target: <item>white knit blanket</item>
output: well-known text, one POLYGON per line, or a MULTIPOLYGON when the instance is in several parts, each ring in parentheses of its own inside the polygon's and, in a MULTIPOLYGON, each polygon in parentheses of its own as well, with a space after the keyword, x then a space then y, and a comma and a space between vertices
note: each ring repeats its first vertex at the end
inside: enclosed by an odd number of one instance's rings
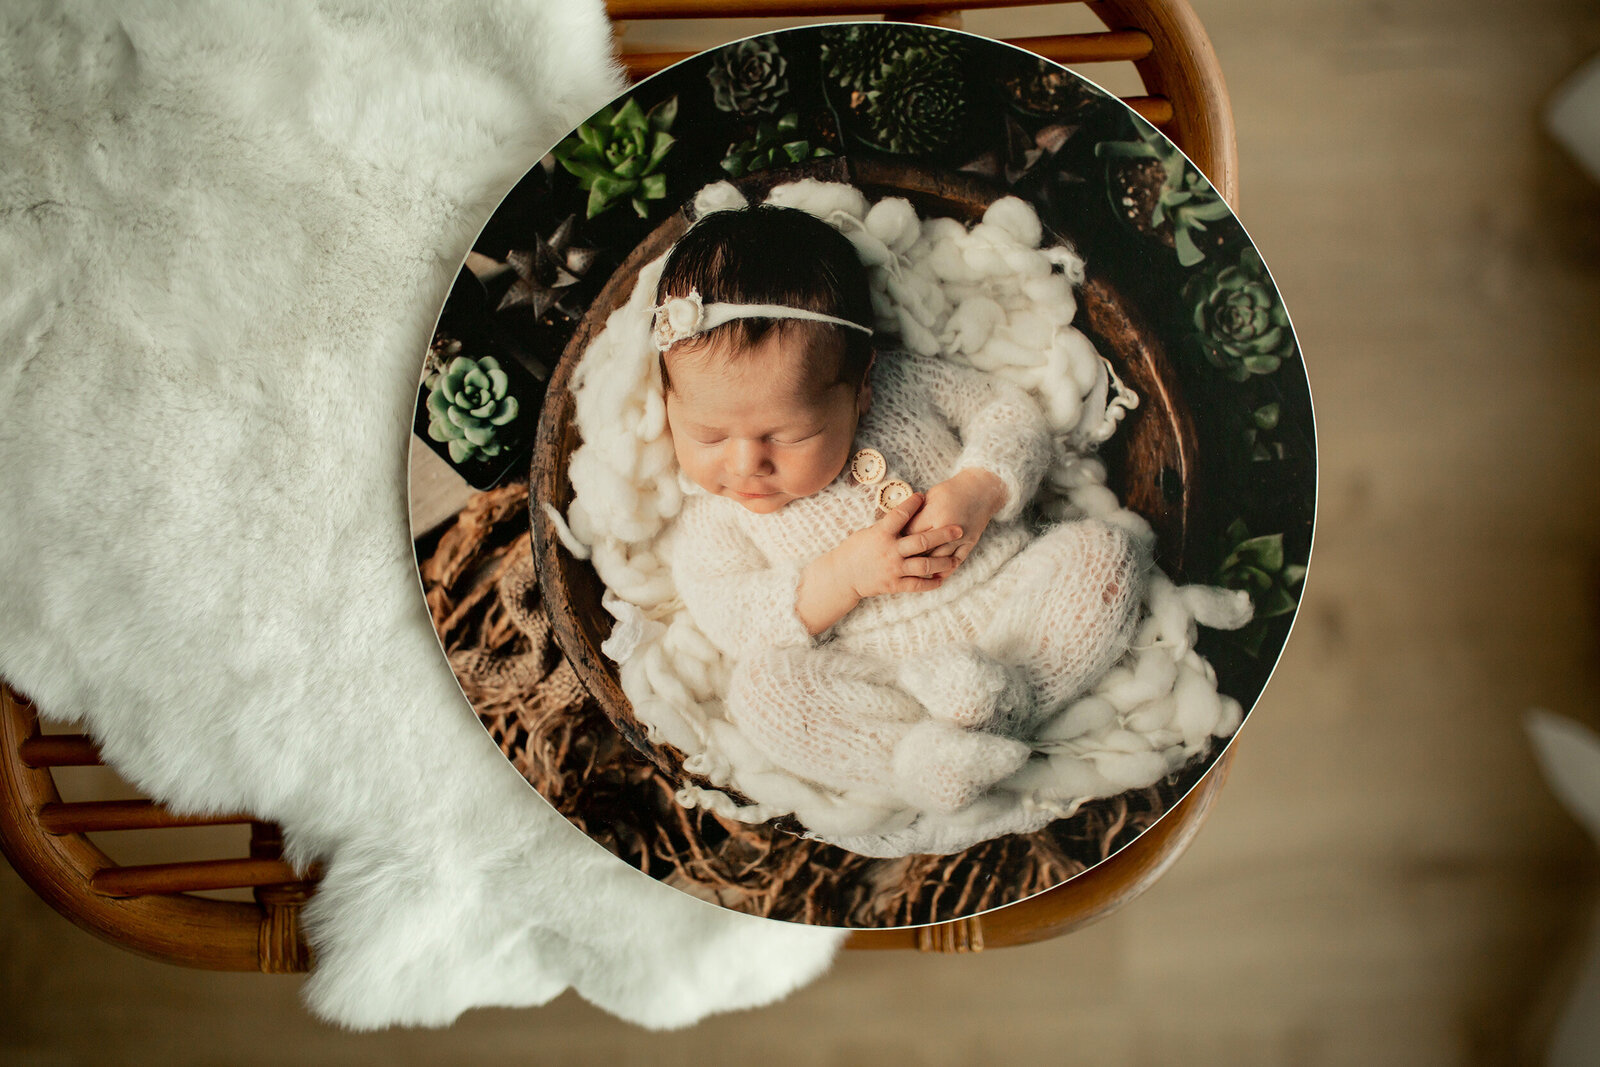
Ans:
MULTIPOLYGON (((955 852, 1005 834, 1030 833, 1075 812, 1086 801, 1152 785, 1232 734, 1243 718, 1238 702, 1218 692, 1216 674, 1195 649, 1198 624, 1235 629, 1250 619, 1250 600, 1242 591, 1176 584, 1156 570, 1144 591, 1139 626, 1114 667, 1028 738, 1037 758, 972 804, 952 815, 874 793, 830 791, 774 764, 724 712, 731 665, 696 626, 679 595, 662 541, 683 501, 649 325, 664 255, 642 269, 628 300, 585 351, 572 381, 581 444, 568 469, 575 493, 562 534, 572 552, 593 560, 620 626, 604 650, 620 663, 620 684, 651 738, 684 752, 684 767, 716 788, 689 785, 678 791, 679 802, 752 823, 792 813, 813 837, 877 858, 955 852)), ((1055 460, 1033 505, 1052 521, 1099 518, 1153 543, 1152 529, 1106 486, 1106 469, 1086 451, 1112 436, 1132 399, 1085 335, 1072 325, 1084 262, 1068 247, 1042 247, 1043 229, 1032 207, 1012 196, 995 201, 971 230, 951 218, 920 219, 907 200, 888 196, 874 204, 850 185, 804 180, 774 187, 768 202, 810 211, 847 235, 867 265, 878 334, 924 356, 943 356, 1027 388, 1044 412, 1056 441, 1055 460)), ((747 206, 735 187, 718 182, 700 191, 696 214, 747 206)))
POLYGON ((240 809, 283 823, 292 859, 325 862, 328 873, 307 914, 318 964, 305 992, 316 1013, 352 1027, 446 1023, 472 1005, 538 1005, 570 987, 610 1011, 650 1026, 684 1025, 708 1012, 771 1001, 828 966, 838 933, 744 917, 696 901, 629 869, 569 825, 531 791, 490 742, 453 682, 421 600, 407 528, 405 467, 417 372, 436 312, 476 228, 522 171, 617 87, 599 0, 493 0, 398 7, 350 2, 186 5, 14 0, 0 10, 0 671, 51 716, 85 725, 116 769, 151 794, 185 811, 240 809))

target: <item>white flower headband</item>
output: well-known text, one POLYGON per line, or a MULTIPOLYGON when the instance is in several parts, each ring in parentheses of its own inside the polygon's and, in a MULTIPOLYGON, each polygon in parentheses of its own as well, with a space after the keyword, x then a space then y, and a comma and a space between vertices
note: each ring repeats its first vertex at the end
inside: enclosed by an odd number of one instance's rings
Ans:
POLYGON ((742 318, 798 319, 828 323, 872 334, 873 329, 856 322, 818 312, 779 305, 757 304, 704 303, 697 290, 692 290, 685 296, 668 298, 653 310, 651 337, 658 351, 665 352, 672 344, 708 331, 727 322, 742 318))

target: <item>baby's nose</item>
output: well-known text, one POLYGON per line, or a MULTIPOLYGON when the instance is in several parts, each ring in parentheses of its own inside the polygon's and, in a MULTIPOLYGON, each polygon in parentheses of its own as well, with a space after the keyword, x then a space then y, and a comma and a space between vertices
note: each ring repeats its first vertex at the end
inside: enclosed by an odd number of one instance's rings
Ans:
POLYGON ((733 442, 729 464, 730 468, 737 474, 747 476, 764 473, 770 466, 770 461, 765 443, 758 440, 740 440, 733 442))

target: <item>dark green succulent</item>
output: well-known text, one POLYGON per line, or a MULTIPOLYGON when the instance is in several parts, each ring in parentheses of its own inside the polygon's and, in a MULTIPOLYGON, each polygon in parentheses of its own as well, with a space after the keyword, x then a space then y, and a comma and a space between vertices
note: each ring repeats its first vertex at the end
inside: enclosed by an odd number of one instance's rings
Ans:
POLYGON ((871 91, 885 68, 896 61, 908 50, 919 47, 925 54, 959 65, 965 57, 965 43, 958 35, 932 29, 876 23, 856 23, 826 28, 822 31, 821 60, 824 76, 834 85, 850 93, 871 91))
POLYGON ((450 457, 456 463, 499 455, 502 447, 497 437, 500 428, 517 418, 519 409, 516 397, 508 395, 509 379, 495 358, 489 357, 478 359, 458 355, 442 370, 431 373, 424 383, 430 390, 426 403, 429 416, 428 435, 434 441, 446 443, 450 457))
POLYGON ((769 113, 777 109, 780 99, 790 91, 786 75, 787 62, 771 37, 757 37, 734 43, 719 50, 712 58, 708 79, 712 88, 714 105, 722 111, 745 115, 769 113))
POLYGON ((1235 264, 1214 266, 1191 277, 1183 288, 1184 301, 1190 306, 1196 338, 1208 361, 1239 382, 1254 374, 1271 374, 1294 353, 1295 341, 1285 309, 1258 253, 1251 245, 1243 247, 1235 264))
POLYGON ((1206 179, 1171 142, 1152 127, 1143 129, 1139 141, 1103 142, 1095 146, 1096 155, 1112 165, 1107 184, 1114 210, 1134 223, 1146 225, 1152 232, 1169 234, 1181 266, 1197 266, 1206 256, 1195 236, 1208 230, 1208 224, 1229 218, 1231 211, 1206 179), (1159 168, 1160 185, 1149 191, 1118 177, 1118 164, 1148 164, 1159 168))
POLYGON ((1218 585, 1247 592, 1255 609, 1251 622, 1234 634, 1251 656, 1259 654, 1270 620, 1294 612, 1299 602, 1293 588, 1302 582, 1307 571, 1304 566, 1285 563, 1282 533, 1251 537, 1242 519, 1235 519, 1223 534, 1231 548, 1218 569, 1214 581, 1218 585))
POLYGON ((589 192, 586 216, 591 219, 623 200, 629 201, 640 218, 648 217, 648 202, 666 197, 666 176, 658 171, 675 140, 668 132, 677 115, 676 95, 645 112, 632 97, 615 111, 609 105, 578 127, 577 131, 559 143, 552 153, 561 166, 579 178, 580 187, 589 192))
POLYGON ((960 131, 968 108, 962 66, 945 52, 917 47, 899 53, 885 63, 867 91, 859 113, 864 122, 866 138, 886 151, 897 154, 916 155, 935 152, 951 144, 960 131))
POLYGON ((790 111, 775 122, 765 120, 759 123, 754 138, 730 145, 719 165, 734 179, 776 165, 801 162, 807 159, 833 156, 833 152, 825 146, 812 146, 809 140, 795 137, 800 125, 798 113, 790 111))

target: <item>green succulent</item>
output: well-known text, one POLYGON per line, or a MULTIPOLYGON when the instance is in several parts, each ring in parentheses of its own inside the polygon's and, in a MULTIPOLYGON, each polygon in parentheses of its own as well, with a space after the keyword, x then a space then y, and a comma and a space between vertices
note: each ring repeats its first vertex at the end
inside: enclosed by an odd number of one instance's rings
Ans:
POLYGON ((516 397, 508 395, 509 379, 493 356, 476 359, 458 355, 442 370, 429 375, 425 382, 430 391, 426 404, 429 415, 428 435, 433 441, 447 443, 450 458, 457 463, 499 455, 502 447, 497 437, 500 428, 516 419, 519 409, 516 397))
POLYGON ((1244 246, 1235 265, 1216 265, 1191 277, 1184 285, 1183 298, 1190 308, 1198 342, 1208 361, 1239 382, 1254 374, 1272 374, 1294 353, 1295 341, 1286 312, 1255 248, 1244 246))
POLYGON ((1245 445, 1250 451, 1252 461, 1264 461, 1285 458, 1286 452, 1284 445, 1272 436, 1280 421, 1280 405, 1274 402, 1263 405, 1248 414, 1243 434, 1245 445))
POLYGON ((677 116, 677 96, 655 105, 647 114, 632 97, 615 111, 609 104, 554 148, 553 155, 563 168, 579 178, 580 187, 589 192, 585 217, 592 219, 624 199, 629 201, 640 218, 648 217, 648 202, 666 197, 666 176, 658 171, 675 140, 668 132, 677 116))
POLYGON ((968 108, 961 65, 944 51, 917 47, 901 52, 885 63, 864 95, 864 104, 860 112, 866 126, 868 139, 890 153, 913 155, 931 153, 949 145, 958 134, 968 108))
MULTIPOLYGON (((1152 162, 1159 165, 1163 178, 1146 221, 1153 231, 1169 225, 1173 246, 1182 267, 1196 266, 1206 257, 1195 237, 1208 229, 1208 224, 1228 218, 1231 211, 1206 179, 1171 142, 1152 127, 1146 127, 1138 141, 1102 142, 1096 146, 1096 156, 1109 161, 1152 162)), ((1144 207, 1114 180, 1107 180, 1114 210, 1126 216, 1144 207)))
POLYGON ((789 112, 777 120, 760 122, 753 138, 730 145, 721 162, 721 168, 732 177, 736 178, 777 165, 802 162, 807 159, 833 156, 833 152, 825 146, 813 147, 807 139, 793 137, 800 125, 798 113, 789 112))
POLYGON ((1223 534, 1231 548, 1218 569, 1214 580, 1217 585, 1248 592, 1254 607, 1252 621, 1234 635, 1252 657, 1259 653, 1268 627, 1268 620, 1292 613, 1297 608, 1298 598, 1292 589, 1303 581, 1307 570, 1304 566, 1285 563, 1282 533, 1251 537, 1242 519, 1235 519, 1223 534))
POLYGON ((769 113, 777 109, 780 98, 788 93, 789 87, 785 74, 788 64, 771 37, 756 37, 721 48, 713 57, 707 78, 712 88, 714 105, 722 111, 745 115, 769 113))
POLYGON ((940 59, 958 64, 965 58, 965 43, 958 35, 917 27, 876 23, 856 23, 826 28, 822 33, 821 60, 824 76, 833 84, 849 92, 867 92, 873 89, 884 68, 899 59, 906 51, 915 48, 940 59))

